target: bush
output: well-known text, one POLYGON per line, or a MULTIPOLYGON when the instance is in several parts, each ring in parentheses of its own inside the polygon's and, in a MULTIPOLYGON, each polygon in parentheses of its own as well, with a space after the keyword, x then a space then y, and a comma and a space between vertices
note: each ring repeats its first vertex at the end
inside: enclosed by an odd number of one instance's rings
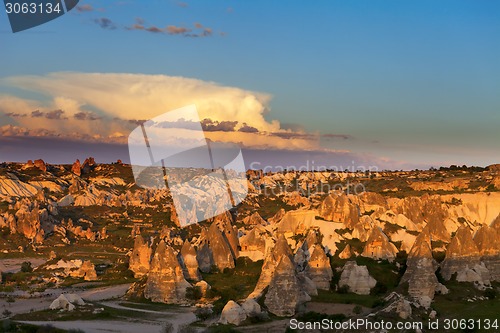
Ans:
POLYGON ((200 307, 196 309, 194 313, 198 320, 202 320, 202 321, 206 320, 212 316, 213 314, 213 312, 211 308, 205 307, 200 307))
POLYGON ((361 306, 357 305, 353 308, 353 313, 356 314, 360 314, 362 313, 362 309, 361 306))
POLYGON ((21 272, 25 273, 29 273, 34 271, 33 270, 31 262, 26 261, 21 264, 21 272))
POLYGON ((349 291, 349 286, 345 285, 343 285, 339 287, 338 288, 337 292, 340 294, 347 294, 349 291))
POLYGON ((194 287, 190 287, 186 288, 186 298, 192 300, 197 300, 201 299, 202 295, 202 293, 200 287, 196 286, 192 286, 194 287))
POLYGON ((370 294, 373 295, 382 295, 386 293, 387 293, 388 289, 386 285, 378 281, 377 281, 376 285, 371 289, 370 294))
POLYGON ((484 296, 491 300, 496 298, 497 294, 497 291, 494 289, 487 289, 486 291, 485 289, 484 296))

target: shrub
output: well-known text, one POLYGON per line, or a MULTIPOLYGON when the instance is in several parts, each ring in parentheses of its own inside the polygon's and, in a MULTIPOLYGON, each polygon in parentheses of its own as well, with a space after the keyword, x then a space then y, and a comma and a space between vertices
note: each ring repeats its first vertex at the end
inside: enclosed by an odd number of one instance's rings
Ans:
POLYGON ((211 317, 213 313, 212 309, 207 307, 200 307, 196 309, 194 313, 198 320, 205 320, 211 317))
POLYGON ((353 308, 353 313, 356 314, 360 314, 362 313, 362 309, 361 306, 357 305, 353 308))
POLYGON ((349 287, 346 285, 341 285, 343 286, 339 286, 337 292, 340 294, 345 294, 349 292, 349 287))
POLYGON ((485 289, 484 296, 491 300, 496 298, 497 294, 497 291, 494 289, 487 289, 486 291, 485 289))
POLYGON ((200 287, 196 286, 192 286, 194 287, 190 287, 186 288, 186 298, 192 300, 197 300, 201 299, 202 295, 202 293, 200 287))
POLYGON ((25 273, 29 273, 34 271, 33 270, 31 262, 26 261, 21 264, 21 272, 25 273))

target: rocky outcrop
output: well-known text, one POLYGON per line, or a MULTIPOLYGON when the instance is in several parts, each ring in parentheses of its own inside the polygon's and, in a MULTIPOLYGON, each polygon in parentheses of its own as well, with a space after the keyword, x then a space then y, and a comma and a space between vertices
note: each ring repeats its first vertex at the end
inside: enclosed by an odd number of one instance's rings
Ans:
POLYGON ((265 259, 264 258, 266 251, 266 238, 265 231, 256 226, 249 231, 246 235, 242 236, 239 240, 241 250, 239 252, 240 256, 244 256, 249 258, 254 261, 265 259))
POLYGON ((87 174, 89 173, 95 168, 96 164, 96 163, 93 157, 88 157, 84 162, 81 167, 81 173, 83 174, 87 174))
POLYGON ((348 286, 349 291, 361 295, 369 295, 371 288, 375 287, 377 281, 370 275, 366 266, 358 266, 355 261, 348 261, 344 266, 342 270, 341 276, 339 282, 339 287, 348 286))
POLYGON ((248 317, 244 309, 234 301, 230 300, 224 307, 222 311, 221 316, 218 323, 224 324, 228 324, 239 325, 248 317))
POLYGON ((71 170, 71 172, 77 176, 81 176, 81 164, 79 159, 77 159, 73 164, 71 170))
POLYGON ((182 304, 187 303, 186 297, 186 289, 191 286, 185 279, 182 268, 173 249, 167 245, 162 240, 158 245, 152 260, 150 270, 148 274, 144 291, 144 297, 154 302, 160 302, 172 304, 182 304))
POLYGON ((276 268, 278 263, 282 257, 287 257, 292 260, 292 254, 289 246, 283 234, 279 234, 275 244, 270 251, 266 254, 259 279, 253 292, 247 297, 257 299, 261 297, 264 291, 269 285, 272 279, 273 274, 276 268))
POLYGON ((283 255, 280 259, 272 275, 268 290, 266 294, 264 303, 270 312, 278 316, 293 316, 301 304, 311 299, 303 290, 296 273, 294 264, 290 257, 283 255))
POLYGON ((214 266, 221 271, 226 268, 235 268, 235 258, 233 254, 233 251, 227 239, 219 229, 216 222, 213 222, 208 230, 203 230, 197 248, 197 257, 199 268, 202 272, 210 272, 213 266, 214 266))
POLYGON ((11 233, 18 233, 31 240, 35 243, 42 243, 44 239, 45 232, 42 228, 41 220, 43 219, 47 220, 48 217, 46 209, 40 211, 37 203, 31 207, 28 205, 22 205, 15 215, 16 219, 14 224, 11 223, 10 227, 11 233))
POLYGON ((407 268, 400 282, 400 284, 408 283, 408 293, 416 302, 425 307, 429 307, 437 290, 441 290, 444 286, 440 286, 435 272, 438 266, 437 262, 433 259, 429 235, 425 233, 421 233, 416 239, 413 246, 408 255, 407 264, 407 268))
POLYGON ((348 197, 342 192, 339 193, 335 192, 327 196, 321 204, 319 211, 319 215, 324 219, 329 221, 342 222, 346 227, 351 229, 359 220, 360 213, 359 212, 359 207, 352 203, 348 197))
POLYGON ((314 283, 317 289, 328 290, 330 289, 330 284, 333 274, 332 267, 331 269, 330 261, 321 245, 315 245, 311 253, 306 270, 307 275, 314 283))
POLYGON ((97 275, 94 264, 88 260, 85 260, 78 270, 74 271, 70 273, 70 276, 79 278, 83 278, 86 281, 93 281, 97 280, 97 275))
POLYGON ((150 245, 145 241, 140 234, 135 237, 134 247, 130 256, 129 265, 129 269, 133 272, 136 278, 141 277, 148 273, 150 268, 150 264, 152 252, 150 245))
POLYGON ((41 171, 45 173, 47 170, 47 166, 45 162, 41 159, 38 159, 34 161, 34 167, 38 168, 41 171))
POLYGON ((353 254, 351 248, 351 247, 348 243, 343 250, 339 253, 339 258, 342 259, 349 259, 351 258, 353 254))
POLYGON ((258 212, 254 212, 252 215, 248 216, 243 219, 243 223, 246 225, 263 225, 263 226, 267 224, 267 222, 262 218, 258 212))
POLYGON ((441 274, 445 280, 450 280, 453 274, 454 274, 467 269, 472 268, 480 263, 480 254, 476 244, 473 240, 469 227, 462 225, 457 231, 447 248, 445 260, 441 264, 441 274))
POLYGON ((480 253, 482 262, 484 263, 486 268, 489 270, 490 276, 491 281, 500 281, 500 235, 498 231, 494 227, 490 227, 484 224, 476 233, 474 237, 474 241, 476 244, 480 253))
POLYGON ((187 280, 198 281, 202 279, 199 269, 198 262, 196 258, 196 251, 195 249, 188 240, 185 240, 180 252, 182 263, 184 275, 187 280))
POLYGON ((398 251, 395 245, 391 243, 389 239, 385 234, 380 227, 374 227, 366 243, 363 251, 362 256, 371 258, 376 259, 386 259, 390 261, 394 260, 398 251))

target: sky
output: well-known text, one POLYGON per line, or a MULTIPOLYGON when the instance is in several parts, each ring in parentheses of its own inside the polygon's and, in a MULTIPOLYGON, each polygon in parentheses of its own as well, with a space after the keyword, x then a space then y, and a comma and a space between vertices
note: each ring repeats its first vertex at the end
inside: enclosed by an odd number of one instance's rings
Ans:
POLYGON ((23 32, 12 33, 4 10, 0 17, 0 161, 20 161, 41 158, 53 163, 71 162, 93 154, 98 161, 107 162, 117 158, 128 161, 127 137, 138 124, 165 112, 193 104, 197 106, 208 138, 213 141, 236 142, 247 152, 246 165, 310 165, 346 168, 412 169, 455 164, 484 166, 500 162, 500 37, 500 2, 451 0, 433 1, 289 1, 183 1, 159 0, 143 1, 81 1, 76 9, 55 20, 23 32))

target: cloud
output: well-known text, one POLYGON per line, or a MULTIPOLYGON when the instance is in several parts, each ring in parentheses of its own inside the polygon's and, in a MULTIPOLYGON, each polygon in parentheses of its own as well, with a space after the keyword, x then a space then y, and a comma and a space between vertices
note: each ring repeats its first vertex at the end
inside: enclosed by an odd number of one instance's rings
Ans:
MULTIPOLYGON (((50 100, 43 103, 21 99, 11 96, 0 96, 0 111, 14 120, 17 126, 34 130, 42 128, 65 137, 80 133, 72 138, 91 138, 105 142, 117 142, 126 143, 126 138, 132 129, 145 121, 167 112, 192 104, 196 105, 206 137, 215 142, 232 142, 251 149, 271 149, 317 151, 334 151, 322 148, 320 144, 321 135, 282 128, 278 120, 266 120, 272 95, 190 78, 160 75, 127 74, 123 73, 90 73, 60 72, 41 76, 18 76, 1 79, 0 83, 46 95, 50 100)), ((200 124, 190 119, 180 119, 174 122, 163 122, 157 127, 166 128, 178 128, 192 130, 199 128, 200 124)))
POLYGON ((94 9, 92 5, 88 4, 84 4, 76 7, 77 12, 81 12, 79 13, 86 12, 90 12, 94 11, 94 9))
POLYGON ((188 3, 184 2, 177 2, 177 6, 181 7, 182 8, 187 8, 189 6, 188 3))
POLYGON ((142 18, 136 18, 135 22, 132 26, 128 26, 124 29, 131 31, 135 30, 148 32, 156 34, 160 34, 162 33, 167 35, 189 37, 209 37, 213 35, 213 29, 209 27, 205 27, 199 22, 194 23, 194 30, 183 26, 169 25, 164 28, 161 28, 155 25, 147 26, 145 22, 142 18))
POLYGON ((80 111, 82 112, 75 113, 73 117, 78 120, 90 120, 92 121, 101 119, 102 118, 98 116, 91 112, 86 112, 80 111))
POLYGON ((167 25, 166 31, 167 33, 172 35, 185 34, 191 31, 190 29, 184 27, 180 27, 173 25, 169 25, 168 27, 167 25))
POLYGON ((116 26, 113 21, 108 18, 103 17, 103 18, 94 19, 93 22, 100 26, 102 29, 111 30, 115 30, 116 28, 116 26))

